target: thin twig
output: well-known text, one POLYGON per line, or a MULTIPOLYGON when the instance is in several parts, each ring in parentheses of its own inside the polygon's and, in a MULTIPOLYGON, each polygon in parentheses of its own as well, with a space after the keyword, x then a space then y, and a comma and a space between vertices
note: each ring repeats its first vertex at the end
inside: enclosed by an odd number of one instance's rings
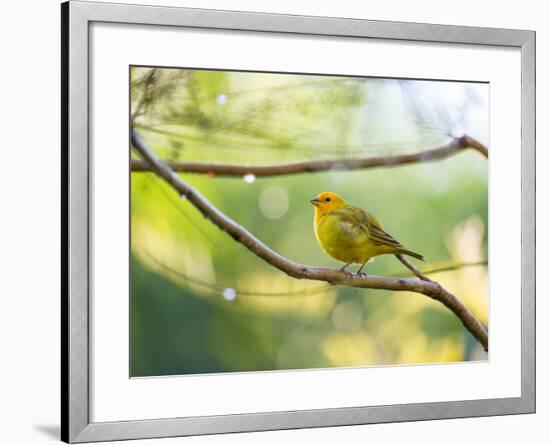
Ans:
POLYGON ((185 182, 148 148, 136 132, 132 131, 132 143, 137 152, 141 155, 155 173, 177 190, 179 194, 186 197, 204 216, 239 243, 269 264, 294 278, 323 281, 333 284, 337 284, 361 288, 367 288, 414 292, 423 294, 440 302, 448 308, 461 320, 464 325, 486 350, 488 350, 488 334, 483 326, 454 295, 435 282, 408 278, 395 278, 375 276, 364 276, 334 269, 304 265, 285 258, 273 250, 206 200, 198 191, 185 182))
MULTIPOLYGON (((171 170, 180 173, 195 173, 222 176, 236 176, 253 175, 257 177, 264 177, 335 170, 357 170, 371 168, 396 166, 413 163, 440 160, 467 149, 473 149, 488 157, 488 149, 473 138, 466 136, 453 139, 449 144, 433 149, 429 149, 407 154, 370 157, 338 158, 319 160, 302 161, 276 164, 256 165, 228 164, 201 162, 171 162, 167 163, 171 170)), ((142 172, 151 170, 150 164, 143 160, 131 159, 131 168, 133 172, 142 172)))
MULTIPOLYGON (((190 217, 179 204, 174 198, 167 193, 162 186, 158 188, 163 195, 166 199, 183 217, 190 225, 202 235, 215 250, 219 251, 220 248, 217 242, 213 239, 197 224, 190 217)), ((149 181, 153 182, 152 176, 149 181)), ((175 191, 172 187, 170 191, 175 191)), ((160 179, 155 179, 160 182, 160 179)))
MULTIPOLYGON (((488 264, 488 260, 479 260, 481 261, 454 263, 436 266, 428 269, 424 269, 420 271, 423 275, 430 275, 439 273, 444 272, 457 270, 465 268, 485 266, 488 264)), ((403 273, 395 273, 388 276, 396 277, 401 276, 403 273)), ((412 270, 410 275, 416 275, 412 270)))
POLYGON ((449 264, 445 266, 435 267, 431 269, 422 270, 421 272, 426 275, 431 274, 435 274, 443 272, 452 271, 465 268, 485 266, 488 264, 488 260, 480 260, 482 261, 470 262, 466 262, 453 264, 449 264))
POLYGON ((395 256, 418 278, 424 281, 432 282, 432 280, 430 279, 414 266, 404 255, 400 254, 396 254, 395 256))
POLYGON ((237 296, 275 297, 306 296, 325 293, 333 288, 331 285, 323 285, 291 292, 266 292, 242 289, 240 289, 230 286, 226 286, 210 283, 183 273, 167 265, 156 258, 148 251, 144 251, 146 255, 157 265, 171 274, 180 278, 188 282, 216 292, 222 293, 229 288, 234 289, 237 296))

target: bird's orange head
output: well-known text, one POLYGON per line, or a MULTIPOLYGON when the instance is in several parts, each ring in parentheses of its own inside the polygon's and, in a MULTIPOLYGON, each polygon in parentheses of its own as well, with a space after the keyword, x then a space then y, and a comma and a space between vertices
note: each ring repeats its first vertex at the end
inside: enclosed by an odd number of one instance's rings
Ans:
POLYGON ((346 201, 341 197, 335 193, 331 192, 322 192, 309 202, 316 207, 316 213, 324 213, 336 210, 346 207, 348 205, 346 201))

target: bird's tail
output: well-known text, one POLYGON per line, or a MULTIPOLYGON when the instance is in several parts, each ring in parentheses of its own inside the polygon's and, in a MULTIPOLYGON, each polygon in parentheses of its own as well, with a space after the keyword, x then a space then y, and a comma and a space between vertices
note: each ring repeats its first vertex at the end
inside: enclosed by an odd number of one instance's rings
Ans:
POLYGON ((397 250, 399 253, 407 255, 415 258, 422 261, 425 261, 423 255, 417 253, 403 248, 401 248, 397 250))

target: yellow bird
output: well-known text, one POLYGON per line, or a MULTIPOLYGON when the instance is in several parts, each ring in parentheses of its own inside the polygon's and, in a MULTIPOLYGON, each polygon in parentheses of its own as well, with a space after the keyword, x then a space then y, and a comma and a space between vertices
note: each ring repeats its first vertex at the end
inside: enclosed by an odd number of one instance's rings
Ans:
POLYGON ((384 254, 405 254, 424 261, 423 256, 407 249, 399 242, 386 232, 378 219, 373 215, 349 204, 340 196, 331 192, 323 192, 309 202, 315 206, 314 223, 314 229, 316 237, 323 251, 331 257, 346 264, 339 270, 343 271, 351 264, 361 264, 357 274, 361 273, 367 262, 373 257, 384 254))

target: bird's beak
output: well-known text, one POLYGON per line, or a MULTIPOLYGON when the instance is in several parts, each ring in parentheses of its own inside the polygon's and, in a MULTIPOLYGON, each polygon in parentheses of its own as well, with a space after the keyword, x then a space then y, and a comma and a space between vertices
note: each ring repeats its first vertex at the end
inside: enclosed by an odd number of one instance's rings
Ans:
POLYGON ((316 197, 312 199, 311 198, 310 202, 312 205, 317 206, 321 203, 321 200, 316 197))

